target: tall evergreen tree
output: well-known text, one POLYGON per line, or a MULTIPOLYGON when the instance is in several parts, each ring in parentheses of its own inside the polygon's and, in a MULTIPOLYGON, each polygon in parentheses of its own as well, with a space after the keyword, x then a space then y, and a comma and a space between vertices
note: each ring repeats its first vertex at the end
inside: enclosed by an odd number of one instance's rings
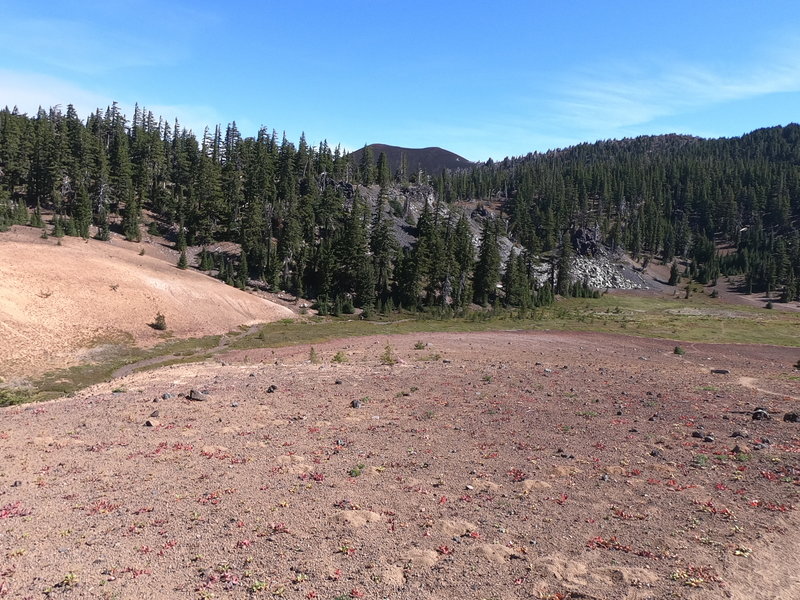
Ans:
POLYGON ((482 307, 494 303, 497 295, 497 285, 500 279, 500 272, 501 260, 498 242, 499 234, 499 219, 487 219, 484 226, 478 253, 478 258, 474 274, 474 301, 482 307))

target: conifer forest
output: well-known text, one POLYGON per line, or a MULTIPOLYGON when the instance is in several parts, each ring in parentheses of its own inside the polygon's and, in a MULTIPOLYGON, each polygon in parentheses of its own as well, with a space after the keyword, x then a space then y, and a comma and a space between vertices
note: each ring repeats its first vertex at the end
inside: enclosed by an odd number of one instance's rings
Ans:
POLYGON ((393 168, 383 153, 376 157, 367 146, 356 157, 324 142, 311 146, 302 135, 296 142, 263 127, 255 137, 243 137, 234 122, 199 136, 137 107, 130 121, 115 105, 82 118, 71 105, 27 115, 7 108, 0 112, 0 230, 16 223, 42 228, 44 235, 93 237, 106 241, 113 231, 137 242, 146 231, 165 237, 181 253, 180 267, 197 267, 241 288, 254 284, 315 300, 321 314, 363 310, 430 309, 457 311, 472 303, 530 308, 551 302, 555 294, 576 295, 596 293, 567 277, 576 229, 589 230, 606 248, 624 251, 637 260, 661 261, 704 285, 724 276, 737 276, 743 293, 765 292, 778 301, 794 301, 800 296, 800 125, 760 129, 737 138, 711 139, 672 135, 605 141, 427 173, 402 164, 393 168), (392 189, 426 188, 430 200, 415 217, 390 194, 392 189), (496 217, 483 219, 475 236, 466 205, 494 206, 496 217), (551 263, 553 276, 544 282, 535 276, 537 264, 551 263), (234 242, 242 252, 224 253, 211 251, 217 242, 234 242), (197 261, 187 266, 186 248, 201 247, 197 261), (398 222, 410 233, 410 243, 397 242, 398 222), (510 253, 501 253, 501 237, 514 243, 510 253))

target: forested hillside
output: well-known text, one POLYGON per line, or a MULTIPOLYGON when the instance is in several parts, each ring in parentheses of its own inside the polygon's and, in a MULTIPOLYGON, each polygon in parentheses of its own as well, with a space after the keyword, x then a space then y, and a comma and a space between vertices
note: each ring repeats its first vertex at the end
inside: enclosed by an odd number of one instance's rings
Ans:
POLYGON ((317 300, 323 313, 350 309, 435 306, 458 308, 473 302, 528 307, 550 302, 554 293, 586 293, 584 286, 571 284, 568 277, 573 232, 580 227, 593 231, 602 243, 666 262, 685 256, 692 276, 705 283, 722 274, 744 274, 746 291, 770 291, 786 300, 797 298, 800 270, 800 126, 760 130, 737 139, 709 140, 676 136, 647 137, 598 143, 437 173, 392 172, 387 156, 363 152, 355 160, 324 142, 312 148, 302 136, 296 144, 263 127, 255 137, 243 137, 234 123, 198 137, 137 107, 131 122, 114 106, 81 119, 73 108, 41 110, 34 116, 0 110, 0 228, 16 223, 43 227, 43 235, 74 235, 106 239, 115 228, 131 240, 139 240, 144 226, 172 240, 178 250, 202 246, 198 267, 242 288, 253 280, 317 300), (401 207, 389 205, 390 188, 432 184, 435 197, 414 220, 401 207), (477 245, 458 203, 478 200, 496 205, 507 218, 486 218, 477 245), (392 218, 405 217, 416 240, 410 249, 395 242, 392 218), (533 266, 545 254, 554 262, 552 285, 535 280, 533 266), (507 234, 520 244, 503 267, 497 240, 507 234), (242 254, 214 254, 204 249, 221 240, 239 244, 242 254), (379 200, 368 203, 366 190, 379 200))
POLYGON ((508 211, 512 235, 532 254, 557 249, 562 236, 581 226, 595 229, 606 245, 620 246, 635 257, 644 256, 670 262, 677 256, 691 260, 690 273, 702 283, 713 281, 720 274, 745 274, 744 291, 774 292, 785 300, 797 298, 800 264, 800 125, 793 125, 758 130, 738 138, 709 140, 673 135, 600 142, 482 165, 468 172, 443 174, 438 186, 448 201, 478 198, 501 200, 508 211))

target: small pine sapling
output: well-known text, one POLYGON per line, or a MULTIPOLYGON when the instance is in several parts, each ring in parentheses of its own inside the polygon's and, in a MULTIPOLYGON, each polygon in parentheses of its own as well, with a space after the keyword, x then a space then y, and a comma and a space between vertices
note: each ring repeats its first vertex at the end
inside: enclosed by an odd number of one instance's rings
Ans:
POLYGON ((165 316, 160 312, 158 312, 152 325, 153 328, 160 331, 163 331, 167 329, 167 325, 165 316))

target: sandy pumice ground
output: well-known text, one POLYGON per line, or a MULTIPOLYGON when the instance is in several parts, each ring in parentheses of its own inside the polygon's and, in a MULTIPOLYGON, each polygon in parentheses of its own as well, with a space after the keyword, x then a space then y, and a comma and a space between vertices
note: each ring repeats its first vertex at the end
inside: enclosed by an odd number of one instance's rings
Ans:
POLYGON ((347 339, 315 346, 315 362, 308 347, 240 351, 200 364, 167 367, 97 386, 63 400, 0 410, 0 598, 274 598, 523 599, 797 598, 800 587, 800 423, 784 421, 785 414, 800 411, 796 349, 731 345, 684 345, 685 356, 673 354, 674 343, 601 334, 501 332, 347 339), (753 420, 755 408, 764 407, 772 418, 753 420))
POLYGON ((132 343, 140 346, 152 346, 165 340, 165 334, 150 327, 159 311, 165 316, 170 336, 180 338, 226 333, 241 325, 268 322, 295 316, 289 309, 242 291, 195 271, 177 269, 173 251, 156 242, 137 244, 126 242, 116 235, 110 243, 69 237, 41 239, 37 228, 16 226, 0 236, 0 375, 7 380, 22 375, 37 375, 49 370, 87 362, 106 346, 132 343))

